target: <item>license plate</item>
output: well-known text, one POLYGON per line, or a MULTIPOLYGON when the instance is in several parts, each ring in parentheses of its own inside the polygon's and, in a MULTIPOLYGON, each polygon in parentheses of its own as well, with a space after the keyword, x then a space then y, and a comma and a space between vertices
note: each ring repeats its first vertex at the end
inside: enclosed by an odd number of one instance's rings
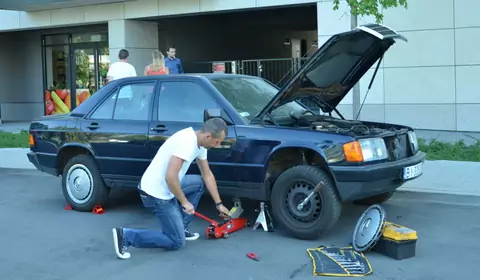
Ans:
POLYGON ((404 167, 403 172, 403 179, 406 180, 414 178, 420 176, 423 172, 423 162, 412 166, 404 167))

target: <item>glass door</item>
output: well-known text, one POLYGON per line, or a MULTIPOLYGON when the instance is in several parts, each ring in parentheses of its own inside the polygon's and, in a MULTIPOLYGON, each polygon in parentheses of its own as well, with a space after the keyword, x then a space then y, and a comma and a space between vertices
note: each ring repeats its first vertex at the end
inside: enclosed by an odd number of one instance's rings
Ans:
POLYGON ((98 90, 105 85, 107 80, 106 77, 109 65, 109 51, 108 46, 101 44, 80 44, 72 46, 72 50, 71 63, 72 67, 71 84, 71 92, 70 101, 72 109, 79 105, 91 96, 98 90))

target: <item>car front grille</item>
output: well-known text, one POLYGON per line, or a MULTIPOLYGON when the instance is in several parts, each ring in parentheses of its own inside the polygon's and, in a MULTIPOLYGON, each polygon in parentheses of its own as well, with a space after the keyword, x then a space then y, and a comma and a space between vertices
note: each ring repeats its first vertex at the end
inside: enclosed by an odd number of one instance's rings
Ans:
POLYGON ((411 156, 411 150, 409 147, 409 142, 407 134, 403 134, 398 136, 384 137, 384 139, 388 152, 390 162, 391 161, 393 161, 403 159, 408 157, 411 156))

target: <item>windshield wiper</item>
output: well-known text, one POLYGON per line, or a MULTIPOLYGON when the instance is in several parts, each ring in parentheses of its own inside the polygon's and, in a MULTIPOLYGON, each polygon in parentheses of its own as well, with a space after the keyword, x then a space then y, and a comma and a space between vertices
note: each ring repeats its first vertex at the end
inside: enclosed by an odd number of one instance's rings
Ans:
POLYGON ((264 117, 262 119, 257 117, 252 118, 252 121, 251 119, 250 124, 255 125, 253 124, 258 124, 265 125, 263 121, 264 118, 267 117, 271 120, 274 125, 278 127, 279 125, 277 121, 275 120, 271 114, 272 113, 266 113, 264 117))

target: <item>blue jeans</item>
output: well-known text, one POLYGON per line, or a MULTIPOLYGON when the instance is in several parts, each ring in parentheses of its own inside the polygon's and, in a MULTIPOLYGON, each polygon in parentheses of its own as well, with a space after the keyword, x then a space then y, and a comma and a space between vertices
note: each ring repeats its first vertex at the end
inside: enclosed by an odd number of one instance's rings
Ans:
MULTIPOLYGON (((181 248, 185 245, 185 230, 188 230, 188 226, 193 216, 183 212, 180 204, 176 198, 169 200, 163 200, 147 195, 141 194, 141 198, 144 206, 152 211, 158 222, 162 230, 159 231, 129 228, 124 228, 124 240, 127 247, 131 246, 137 248, 163 248, 169 250, 177 250, 181 248)), ((200 175, 185 175, 181 182, 182 189, 187 199, 196 209, 200 199, 204 192, 204 183, 200 175)))

